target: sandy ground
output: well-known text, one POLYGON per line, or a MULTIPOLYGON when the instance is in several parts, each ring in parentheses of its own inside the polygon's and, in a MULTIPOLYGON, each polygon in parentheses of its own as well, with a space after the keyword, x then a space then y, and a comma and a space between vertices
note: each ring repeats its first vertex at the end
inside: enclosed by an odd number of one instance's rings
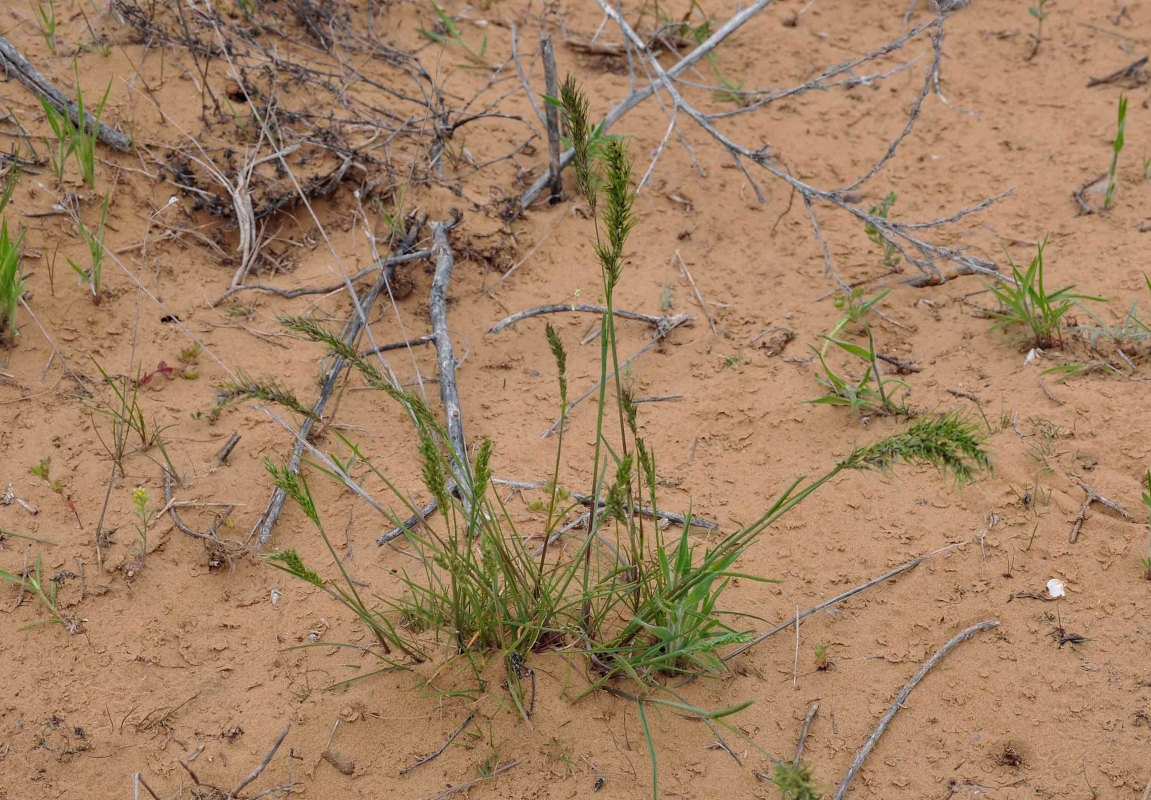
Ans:
MULTIPOLYGON (((258 764, 286 725, 290 733, 265 771, 240 797, 291 783, 291 797, 429 797, 515 761, 517 765, 467 791, 470 797, 637 797, 651 794, 650 765, 635 704, 600 693, 572 702, 585 683, 578 659, 541 655, 534 665, 539 690, 530 726, 516 719, 494 666, 481 693, 461 697, 469 676, 383 673, 332 691, 324 688, 374 668, 370 656, 337 647, 288 649, 310 641, 370 644, 344 608, 246 554, 230 557, 179 531, 166 514, 153 525, 145 564, 136 559, 131 492, 142 484, 154 509, 165 505, 158 452, 131 453, 109 487, 109 420, 92 409, 113 402, 93 359, 114 376, 174 367, 148 380, 141 397, 182 479, 175 500, 238 504, 219 535, 244 541, 271 493, 262 458, 287 459, 292 439, 251 402, 213 413, 213 384, 235 369, 274 375, 309 401, 318 393, 320 350, 282 335, 274 316, 309 312, 338 327, 352 310, 344 290, 290 299, 252 291, 212 306, 232 280, 238 236, 194 193, 173 185, 174 164, 199 141, 229 174, 252 135, 234 110, 246 107, 221 57, 207 66, 223 110, 200 113, 203 58, 156 41, 81 2, 61 2, 55 57, 19 3, 0 13, 0 32, 71 94, 73 53, 88 98, 114 79, 104 120, 134 134, 134 155, 98 148, 98 194, 66 175, 87 223, 95 225, 103 189, 112 187, 104 300, 95 306, 66 263, 87 255, 73 222, 53 210, 62 192, 47 165, 28 169, 6 214, 11 229, 26 228, 27 304, 16 345, 0 352, 0 483, 40 512, 0 505, 0 528, 52 542, 3 539, 0 568, 17 573, 39 556, 82 633, 44 624, 38 604, 7 583, 0 590, 0 798, 133 797, 136 772, 162 797, 196 797, 192 777, 230 789, 258 764), (439 748, 470 714, 474 721, 438 758, 400 777, 399 771, 439 748), (194 368, 179 361, 190 340, 170 314, 206 345, 194 368), (213 457, 233 432, 243 437, 223 466, 213 457), (89 25, 112 44, 107 55, 88 49, 89 25), (47 457, 59 491, 28 470, 47 457), (107 494, 106 541, 97 557, 97 527, 107 494)), ((1151 461, 1147 341, 1118 377, 1098 372, 1061 383, 1042 369, 1117 357, 1076 337, 1028 362, 1016 330, 996 331, 976 307, 994 304, 974 275, 918 289, 888 275, 857 220, 820 206, 820 222, 839 275, 893 289, 871 318, 879 350, 921 368, 905 377, 915 410, 985 413, 996 471, 959 491, 928 469, 841 476, 763 536, 739 568, 781 583, 736 585, 726 602, 769 626, 928 551, 967 542, 802 623, 798 643, 789 628, 733 662, 733 674, 681 689, 688 701, 713 709, 753 698, 726 735, 737 761, 702 723, 665 711, 652 714, 662 797, 775 796, 767 753, 790 760, 809 704, 820 701, 804 752, 828 795, 907 679, 956 632, 987 619, 1002 625, 957 647, 913 692, 851 786, 850 798, 1142 798, 1151 773, 1151 586, 1140 565, 1149 536, 1139 484, 1151 461), (1068 542, 1085 484, 1123 506, 1134 520, 1093 504, 1075 543, 1068 542), (1058 603, 1011 596, 1042 593, 1051 577, 1067 584, 1058 603), (815 646, 825 645, 831 668, 816 670, 815 646)), ((695 320, 637 359, 628 374, 639 396, 684 395, 641 407, 642 432, 659 452, 665 507, 687 508, 729 530, 756 517, 785 486, 906 423, 801 402, 818 394, 808 347, 840 317, 806 211, 781 182, 758 176, 765 203, 714 141, 684 120, 696 164, 674 134, 637 203, 639 220, 617 306, 647 313, 690 313, 695 320), (750 340, 773 325, 790 327, 796 338, 781 349, 750 340), (714 320, 714 333, 675 255, 679 253, 714 320)), ((1089 306, 1110 324, 1137 301, 1148 307, 1145 224, 1151 189, 1141 166, 1149 120, 1146 74, 1086 87, 1147 53, 1151 12, 1143 3, 1050 1, 1040 49, 1029 61, 1035 22, 1023 0, 977 0, 947 19, 940 98, 933 90, 896 158, 859 191, 863 207, 897 191, 893 219, 930 220, 1012 188, 1013 194, 932 239, 1005 264, 1003 249, 1024 264, 1046 234, 1048 282, 1108 298, 1089 306), (1107 168, 1120 90, 1131 98, 1115 206, 1105 213, 1080 214, 1071 192, 1107 168)), ((338 261, 305 208, 292 204, 268 218, 270 253, 249 279, 286 289, 335 283, 373 261, 353 192, 405 183, 405 204, 437 219, 461 209, 448 319, 465 360, 458 374, 468 443, 494 439, 496 475, 523 481, 548 477, 555 440, 539 438, 559 412, 541 318, 492 336, 484 331, 505 314, 546 303, 597 300, 600 283, 583 206, 571 198, 509 219, 506 202, 544 169, 545 144, 530 148, 465 178, 430 185, 411 169, 428 158, 424 145, 396 143, 389 171, 382 151, 313 205, 338 261)), ((917 62, 883 80, 786 99, 725 128, 746 143, 769 145, 797 176, 819 187, 844 185, 869 167, 904 126, 931 51, 920 39, 878 66, 917 62)), ((802 2, 771 5, 718 50, 720 68, 746 87, 784 87, 899 36, 906 3, 816 0, 790 25, 802 2)), ((588 40, 601 19, 593 3, 538 7, 509 0, 485 8, 453 6, 463 37, 497 64, 508 58, 512 23, 536 85, 543 79, 531 58, 540 26, 556 34, 558 66, 586 84, 597 116, 629 91, 626 58, 581 52, 562 39, 588 40)), ((342 453, 337 431, 359 443, 403 488, 422 500, 414 438, 398 409, 352 382, 339 388, 313 444, 342 453)), ((407 555, 373 544, 388 523, 358 499, 315 475, 322 512, 352 574, 385 595, 407 555)), ((435 21, 423 5, 351 6, 358 28, 417 56, 456 99, 472 97, 489 73, 463 68, 459 48, 430 45, 415 30, 435 21)), ((380 345, 427 332, 430 268, 423 260, 399 268, 395 301, 374 308, 371 339, 380 345)), ((526 130, 499 118, 462 126, 451 140, 450 178, 514 149, 526 130)), ((48 131, 36 100, 14 79, 3 85, 5 149, 48 131)), ((573 412, 563 481, 575 489, 588 484, 595 411, 587 402, 573 412)), ((595 381, 598 346, 577 346, 596 317, 571 314, 550 317, 570 346, 574 394, 595 381)), ((642 175, 668 121, 652 99, 619 122, 642 175)), ((287 508, 266 548, 294 547, 324 573, 332 561, 298 510, 287 508)), ((282 30, 261 40, 284 56, 315 57, 314 44, 286 3, 261 8, 282 30)), ((389 354, 401 380, 435 377, 434 350, 389 354)), ((318 91, 285 83, 282 104, 322 112, 318 91)), ((651 339, 643 323, 620 322, 622 350, 630 354, 651 339)), ((219 508, 181 507, 187 525, 204 531, 219 508)), ((528 492, 509 501, 523 524, 539 523, 528 492)), ((340 164, 330 154, 299 167, 302 182, 340 164)), ((501 101, 508 114, 533 115, 522 91, 501 101)), ((254 185, 260 202, 276 192, 270 170, 254 185)), ((513 73, 486 96, 491 100, 519 86, 513 73)), ((705 9, 723 20, 731 8, 706 0, 705 9)))

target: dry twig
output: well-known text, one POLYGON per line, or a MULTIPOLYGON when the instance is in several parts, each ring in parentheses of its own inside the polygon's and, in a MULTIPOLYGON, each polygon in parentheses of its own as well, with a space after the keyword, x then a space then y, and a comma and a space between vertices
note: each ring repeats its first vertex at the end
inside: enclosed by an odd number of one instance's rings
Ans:
POLYGON ((836 791, 833 800, 842 800, 852 780, 896 713, 902 706, 911 692, 931 668, 935 666, 950 650, 979 632, 998 627, 1000 622, 994 619, 979 623, 959 633, 931 657, 902 689, 897 696, 895 701, 885 714, 878 725, 858 752, 853 760, 851 767, 836 791))

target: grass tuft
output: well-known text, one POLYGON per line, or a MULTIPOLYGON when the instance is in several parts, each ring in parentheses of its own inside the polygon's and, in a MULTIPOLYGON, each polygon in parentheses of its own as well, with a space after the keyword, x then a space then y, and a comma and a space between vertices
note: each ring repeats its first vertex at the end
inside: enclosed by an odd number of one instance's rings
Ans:
POLYGON ((1014 325, 1027 328, 1031 334, 1027 340, 1035 347, 1046 348, 1062 346, 1065 316, 1077 300, 1104 302, 1102 298, 1073 293, 1074 284, 1049 293, 1046 289, 1044 271, 1044 252, 1047 240, 1045 236, 1037 248, 1037 252, 1026 271, 1022 271, 1009 254, 1005 252, 1012 270, 1013 283, 986 284, 988 288, 1000 302, 1002 310, 988 313, 999 321, 990 330, 1014 325))
POLYGON ((23 294, 24 287, 21 263, 24 231, 14 241, 10 237, 6 217, 0 220, 0 343, 13 342, 18 334, 16 323, 16 308, 23 294))

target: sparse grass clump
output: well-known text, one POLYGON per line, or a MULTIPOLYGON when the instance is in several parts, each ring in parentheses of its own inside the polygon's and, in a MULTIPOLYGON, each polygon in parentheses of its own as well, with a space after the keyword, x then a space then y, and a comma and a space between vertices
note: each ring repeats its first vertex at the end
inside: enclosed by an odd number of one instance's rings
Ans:
POLYGON ((105 252, 104 237, 110 198, 110 192, 106 192, 102 203, 100 220, 95 232, 77 217, 76 221, 89 252, 90 259, 88 268, 83 268, 78 265, 69 257, 67 261, 76 274, 88 285, 94 303, 99 304, 102 298, 102 266, 105 252))
POLYGON ((74 64, 77 86, 76 108, 78 122, 74 122, 69 114, 59 110, 45 99, 40 100, 48 123, 56 138, 56 150, 51 155, 53 168, 58 180, 62 180, 68 157, 75 156, 82 180, 91 188, 95 188, 95 150, 97 142, 99 125, 112 85, 110 79, 102 97, 94 109, 87 109, 93 121, 86 120, 84 99, 79 80, 78 65, 74 64))
POLYGON ((478 50, 474 49, 467 43, 455 22, 447 11, 433 1, 431 5, 442 33, 419 28, 419 33, 430 40, 440 44, 451 44, 462 52, 469 63, 462 66, 489 69, 490 65, 486 60, 487 36, 484 36, 478 50))
POLYGON ((1029 330, 1030 336, 1026 339, 1033 347, 1046 348, 1062 346, 1064 327, 1064 317, 1078 299, 1102 302, 1102 298, 1073 293, 1074 284, 1049 293, 1045 286, 1044 261, 1046 238, 1038 245, 1036 254, 1024 273, 1009 255, 1005 253, 1012 269, 1012 281, 986 285, 1001 303, 1001 310, 989 312, 990 316, 999 320, 990 330, 1011 326, 1022 326, 1029 330))
POLYGON ((111 443, 104 441, 97 428, 97 437, 123 475, 124 460, 128 454, 129 438, 134 434, 139 443, 139 451, 145 453, 155 447, 159 450, 165 467, 171 475, 176 475, 161 435, 171 426, 161 427, 153 421, 149 422, 140 404, 140 391, 142 384, 138 372, 135 381, 127 377, 113 378, 92 358, 105 383, 112 391, 115 401, 111 406, 100 405, 92 406, 92 411, 108 418, 111 424, 111 443))
POLYGON ((43 580, 41 557, 37 555, 34 570, 26 570, 24 574, 18 576, 0 568, 0 579, 19 585, 24 592, 32 593, 48 613, 50 617, 22 626, 21 631, 44 624, 57 623, 73 634, 80 634, 83 630, 79 620, 64 615, 59 609, 57 601, 57 585, 54 580, 43 580))
POLYGON ((4 211, 11 200, 21 176, 21 172, 18 164, 14 163, 8 167, 4 180, 4 185, 2 190, 0 190, 0 214, 4 211))
POLYGON ((56 29, 57 25, 56 10, 54 0, 48 0, 48 3, 30 3, 36 24, 46 45, 53 56, 57 53, 56 29))
POLYGON ((816 376, 817 381, 828 391, 822 396, 804 401, 810 403, 848 406, 852 411, 862 414, 877 413, 907 413, 907 408, 893 400, 892 389, 896 387, 909 388, 906 383, 897 378, 884 376, 879 365, 872 334, 870 328, 866 330, 868 346, 864 347, 828 336, 824 337, 825 345, 832 344, 865 364, 863 375, 858 381, 839 375, 827 363, 823 351, 811 348, 820 363, 824 374, 816 376))
MULTIPOLYGON (((590 511, 586 529, 564 543, 561 529, 577 505, 558 485, 565 465, 562 423, 546 501, 533 525, 512 514, 492 484, 493 443, 485 439, 472 454, 453 451, 447 428, 422 398, 403 390, 341 338, 307 317, 281 317, 284 326, 345 360, 368 384, 394 399, 414 425, 422 482, 441 513, 408 529, 397 512, 388 514, 407 540, 416 565, 398 574, 405 593, 367 605, 329 540, 305 477, 268 462, 272 479, 314 524, 342 576, 328 582, 293 550, 267 556, 269 564, 323 590, 352 611, 375 637, 387 669, 401 663, 396 650, 415 660, 436 658, 467 663, 477 675, 492 658, 504 663, 512 706, 527 719, 526 661, 534 651, 560 649, 580 653, 587 661, 590 684, 585 693, 621 681, 631 685, 646 729, 646 707, 656 702, 680 712, 717 721, 749 704, 708 711, 687 705, 666 687, 667 676, 723 673, 722 650, 750 639, 745 616, 724 608, 724 595, 733 580, 767 580, 738 572, 737 563, 767 528, 843 470, 887 469, 899 463, 932 464, 964 483, 990 464, 974 426, 954 415, 922 419, 902 433, 854 451, 820 477, 792 482, 757 521, 705 544, 694 544, 688 526, 670 535, 637 508, 660 509, 656 452, 639 432, 637 407, 619 372, 613 310, 614 291, 626 269, 626 243, 635 221, 629 159, 622 140, 606 137, 598 158, 591 158, 586 99, 569 78, 561 104, 575 148, 577 185, 595 214, 595 249, 600 265, 604 303, 600 332, 600 385, 591 468, 590 511)), ((386 485, 404 516, 417 511, 412 500, 355 445, 342 437, 358 462, 386 485)), ((549 328, 546 338, 556 365, 560 406, 567 400, 567 354, 561 337, 549 328)), ((277 402, 284 395, 256 382, 236 393, 277 402)), ((353 480, 342 465, 330 459, 319 469, 345 482, 353 480)))

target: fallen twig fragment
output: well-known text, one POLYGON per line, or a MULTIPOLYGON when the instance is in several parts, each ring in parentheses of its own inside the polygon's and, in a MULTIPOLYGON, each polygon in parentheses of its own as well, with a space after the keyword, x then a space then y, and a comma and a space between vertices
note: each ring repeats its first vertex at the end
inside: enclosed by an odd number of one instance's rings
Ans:
POLYGON ((818 701, 814 701, 811 705, 805 718, 798 744, 795 758, 793 764, 798 767, 800 765, 806 741, 810 727, 819 707, 818 701))
POLYGON ((516 760, 493 770, 487 774, 481 777, 445 790, 435 795, 430 796, 423 800, 441 800, 452 795, 470 788, 478 784, 491 779, 507 771, 521 763, 521 760, 516 760))
POLYGON ((1094 213, 1094 209, 1087 203, 1083 196, 1085 191, 1106 177, 1107 173, 1103 172, 1085 182, 1074 191, 1073 196, 1080 209, 1081 213, 1089 215, 1094 213))
MULTIPOLYGON (((528 309, 511 315, 501 320, 488 329, 489 334, 499 333, 506 328, 528 318, 550 313, 579 312, 602 314, 606 312, 606 307, 590 304, 551 304, 528 309)), ((665 328, 669 330, 681 324, 689 324, 694 320, 690 315, 660 316, 652 315, 620 309, 613 309, 613 315, 621 318, 646 322, 658 329, 665 328)))
MULTIPOLYGON (((913 568, 924 561, 939 554, 967 544, 966 542, 952 544, 920 556, 882 575, 815 606, 796 616, 802 618, 843 601, 858 593, 878 584, 888 580, 913 568)), ((786 620, 770 630, 758 635, 756 638, 723 657, 724 662, 730 661, 773 635, 793 625, 797 621, 795 617, 786 620)))
POLYGON ((1118 70, 1105 76, 1098 78, 1092 78, 1088 81, 1087 86, 1089 88, 1099 85, 1115 82, 1125 78, 1128 78, 1135 81, 1139 81, 1143 66, 1147 64, 1149 57, 1144 56, 1118 70))
POLYGON ((999 627, 999 620, 992 619, 973 626, 959 633, 946 644, 929 659, 903 688, 876 728, 868 738, 853 760, 851 767, 836 791, 833 800, 842 800, 852 780, 896 713, 902 706, 911 692, 927 673, 934 666, 952 649, 981 631, 999 627))
POLYGON ((475 713, 471 713, 464 721, 443 744, 434 752, 427 756, 418 759, 416 763, 399 771, 399 775, 404 775, 433 760, 445 751, 475 717, 475 713))
POLYGON ((1088 485, 1080 484, 1086 495, 1085 499, 1079 511, 1069 537, 1069 542, 1073 544, 1077 541, 1081 529, 1086 520, 1087 511, 1092 503, 1097 502, 1119 514, 1123 519, 1132 520, 1133 518, 1123 507, 1101 495, 1088 485))

